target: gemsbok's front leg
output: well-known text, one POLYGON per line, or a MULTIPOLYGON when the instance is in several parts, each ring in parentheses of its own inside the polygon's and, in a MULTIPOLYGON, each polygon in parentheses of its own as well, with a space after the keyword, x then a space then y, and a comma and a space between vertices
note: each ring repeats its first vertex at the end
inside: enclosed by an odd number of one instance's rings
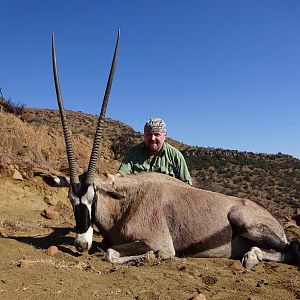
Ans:
POLYGON ((150 247, 145 244, 144 242, 139 241, 135 241, 133 242, 116 245, 106 251, 105 258, 108 262, 121 264, 125 262, 134 261, 146 258, 150 258, 151 254, 149 251, 150 251, 150 247))

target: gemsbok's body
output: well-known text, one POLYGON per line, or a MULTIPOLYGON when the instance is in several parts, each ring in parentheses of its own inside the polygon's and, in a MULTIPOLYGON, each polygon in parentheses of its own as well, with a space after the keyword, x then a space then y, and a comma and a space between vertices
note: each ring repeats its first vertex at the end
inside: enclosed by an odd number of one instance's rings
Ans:
POLYGON ((87 250, 91 247, 93 235, 93 225, 97 226, 110 248, 106 254, 106 260, 113 262, 120 263, 143 257, 151 250, 155 252, 162 258, 169 258, 176 255, 185 254, 197 257, 212 257, 241 258, 245 267, 250 268, 261 260, 271 260, 289 263, 296 263, 300 256, 300 244, 298 239, 289 244, 282 227, 276 219, 265 209, 260 205, 250 200, 225 195, 193 187, 167 175, 156 173, 144 173, 121 176, 110 176, 108 183, 102 182, 95 174, 96 163, 98 156, 104 117, 115 67, 119 38, 118 34, 112 65, 99 119, 92 152, 89 164, 88 171, 79 177, 77 173, 70 135, 64 113, 58 79, 54 42, 54 35, 52 39, 53 66, 56 89, 63 127, 70 172, 70 182, 62 178, 43 175, 45 181, 52 185, 59 186, 69 186, 69 198, 73 207, 76 224, 76 233, 75 244, 78 251, 82 252, 87 250))

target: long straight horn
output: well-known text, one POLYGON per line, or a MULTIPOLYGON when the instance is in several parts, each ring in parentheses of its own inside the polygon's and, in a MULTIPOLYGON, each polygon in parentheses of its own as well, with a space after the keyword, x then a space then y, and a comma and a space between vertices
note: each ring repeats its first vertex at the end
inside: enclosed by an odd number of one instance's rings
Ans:
POLYGON ((90 158, 87 174, 86 181, 87 183, 91 183, 93 181, 93 177, 96 169, 97 160, 99 155, 100 142, 102 134, 105 115, 109 98, 111 88, 115 69, 118 51, 119 45, 120 31, 119 29, 118 33, 112 62, 106 88, 104 97, 103 99, 101 111, 98 120, 97 128, 95 134, 93 146, 90 158))
POLYGON ((54 33, 52 33, 52 58, 53 72, 56 92, 57 98, 63 130, 66 148, 67 153, 68 165, 69 163, 70 180, 71 184, 74 184, 79 183, 79 179, 78 174, 76 169, 76 165, 72 143, 70 129, 69 131, 67 120, 65 116, 62 97, 61 94, 59 81, 57 65, 56 60, 56 55, 54 37, 54 33))

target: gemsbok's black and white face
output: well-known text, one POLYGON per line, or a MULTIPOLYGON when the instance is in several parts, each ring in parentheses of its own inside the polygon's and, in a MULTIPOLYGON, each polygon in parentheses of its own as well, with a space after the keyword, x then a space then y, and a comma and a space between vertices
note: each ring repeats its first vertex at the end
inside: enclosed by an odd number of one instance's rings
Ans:
POLYGON ((102 134, 104 120, 110 92, 114 74, 119 44, 120 31, 118 31, 112 62, 108 79, 97 126, 87 172, 81 177, 78 176, 74 152, 73 150, 71 134, 64 111, 64 107, 60 88, 57 64, 56 59, 56 52, 54 38, 54 32, 52 35, 52 62, 54 79, 58 105, 62 124, 66 148, 70 177, 69 198, 72 204, 76 223, 76 233, 75 244, 78 251, 83 252, 89 250, 92 244, 93 232, 93 220, 95 213, 95 208, 97 195, 94 184, 93 184, 97 161, 99 154, 100 142, 102 134))
POLYGON ((76 231, 75 244, 76 248, 79 252, 83 252, 87 251, 91 248, 93 237, 93 227, 95 211, 95 208, 97 200, 97 194, 93 184, 80 184, 75 187, 75 189, 71 186, 69 190, 68 198, 69 198, 72 205, 75 219, 76 223, 76 231), (76 187, 80 186, 79 189, 76 187))

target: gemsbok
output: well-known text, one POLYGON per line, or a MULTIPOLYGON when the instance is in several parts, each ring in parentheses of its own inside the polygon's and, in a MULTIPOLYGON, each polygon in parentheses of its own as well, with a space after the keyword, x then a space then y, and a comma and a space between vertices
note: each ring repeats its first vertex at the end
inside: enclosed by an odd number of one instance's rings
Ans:
POLYGON ((111 176, 108 182, 103 182, 95 173, 104 119, 115 68, 119 42, 119 31, 118 33, 112 63, 96 131, 88 168, 87 172, 79 176, 77 170, 72 146, 71 137, 64 111, 58 77, 54 40, 54 33, 52 37, 52 61, 57 98, 63 129, 70 174, 69 181, 62 177, 54 177, 50 175, 42 175, 47 183, 54 186, 69 186, 68 196, 72 205, 76 222, 76 231, 75 244, 78 251, 83 252, 90 249, 93 237, 93 225, 97 227, 110 248, 106 251, 106 260, 115 263, 120 263, 145 257, 150 250, 157 254, 162 259, 170 258, 176 255, 186 255, 205 258, 214 257, 240 259, 246 268, 250 268, 262 260, 269 260, 293 264, 297 263, 300 259, 300 240, 295 240, 289 243, 282 226, 266 209, 251 200, 234 197, 193 187, 167 175, 156 173, 142 173, 123 176, 111 176))

